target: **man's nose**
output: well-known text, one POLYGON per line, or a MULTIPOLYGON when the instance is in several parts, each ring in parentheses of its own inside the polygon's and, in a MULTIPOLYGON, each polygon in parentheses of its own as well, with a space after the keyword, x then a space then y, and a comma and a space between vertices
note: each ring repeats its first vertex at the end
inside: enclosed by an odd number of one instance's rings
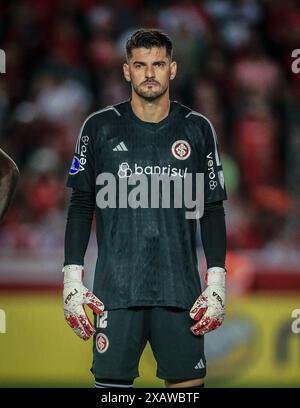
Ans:
POLYGON ((146 78, 151 78, 155 77, 155 71, 153 66, 151 64, 150 66, 146 66, 146 70, 145 74, 146 78))

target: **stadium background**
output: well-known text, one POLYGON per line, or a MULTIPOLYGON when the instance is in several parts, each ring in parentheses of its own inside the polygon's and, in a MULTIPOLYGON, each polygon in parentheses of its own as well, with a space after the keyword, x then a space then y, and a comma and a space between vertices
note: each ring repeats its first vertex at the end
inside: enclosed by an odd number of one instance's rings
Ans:
MULTIPOLYGON (((300 75, 292 72, 292 50, 300 48, 300 6, 297 0, 256 0, 158 1, 126 0, 122 1, 72 0, 14 0, 0 4, 0 48, 6 52, 6 73, 0 74, 0 146, 13 157, 20 169, 21 175, 14 201, 0 231, 0 358, 0 386, 92 386, 92 377, 89 371, 91 359, 91 342, 84 343, 76 337, 64 322, 61 297, 64 230, 69 193, 64 186, 77 135, 84 118, 93 111, 128 98, 129 89, 122 75, 125 39, 136 29, 142 27, 159 27, 170 35, 175 43, 175 57, 179 66, 178 78, 171 84, 171 97, 205 114, 214 123, 219 139, 229 200, 225 205, 228 234, 228 284, 227 317, 222 327, 206 336, 208 368, 207 386, 269 386, 273 387, 300 386, 300 344, 299 323, 292 316, 292 311, 300 308, 300 213, 299 199, 300 151, 300 75)), ((163 382, 155 378, 155 365, 151 351, 147 346, 142 358, 137 386, 163 386, 163 382)), ((91 283, 96 252, 93 234, 86 257, 87 284, 91 283)), ((202 274, 205 266, 199 238, 199 268, 202 274)))

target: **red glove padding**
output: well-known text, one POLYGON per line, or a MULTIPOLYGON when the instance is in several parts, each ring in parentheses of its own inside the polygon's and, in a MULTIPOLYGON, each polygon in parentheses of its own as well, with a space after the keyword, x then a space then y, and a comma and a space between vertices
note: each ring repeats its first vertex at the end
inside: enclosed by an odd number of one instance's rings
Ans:
POLYGON ((84 340, 88 340, 96 331, 93 325, 87 315, 84 306, 85 304, 91 308, 96 314, 102 314, 104 310, 104 304, 89 290, 82 284, 83 271, 83 267, 78 265, 68 265, 63 268, 64 276, 64 288, 63 292, 64 308, 64 315, 66 320, 69 325, 78 336, 84 340))
POLYGON ((208 270, 208 275, 207 280, 208 286, 198 298, 194 304, 190 311, 190 317, 198 322, 191 327, 191 331, 196 335, 202 335, 218 328, 223 322, 225 315, 225 275, 226 273, 224 269, 215 267, 208 270))

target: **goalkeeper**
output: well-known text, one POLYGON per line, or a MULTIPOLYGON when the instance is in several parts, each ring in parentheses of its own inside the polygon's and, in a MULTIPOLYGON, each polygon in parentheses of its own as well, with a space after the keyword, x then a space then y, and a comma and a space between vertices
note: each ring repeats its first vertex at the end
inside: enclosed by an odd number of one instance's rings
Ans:
POLYGON ((126 62, 123 66, 124 77, 131 85, 131 99, 105 108, 89 116, 82 126, 77 141, 67 184, 72 190, 65 235, 64 288, 64 311, 67 322, 78 336, 84 340, 93 339, 93 361, 91 370, 95 378, 95 387, 132 387, 134 379, 139 376, 138 363, 148 340, 157 363, 157 376, 165 381, 166 387, 204 387, 206 364, 204 349, 204 334, 222 325, 225 309, 225 269, 226 235, 223 201, 227 198, 216 134, 212 125, 206 117, 179 103, 169 99, 169 82, 176 77, 177 65, 172 58, 172 43, 168 36, 157 30, 140 29, 128 39, 126 46, 126 62), (152 169, 158 169, 163 173, 169 170, 184 177, 184 173, 204 173, 204 214, 200 221, 202 241, 207 263, 206 288, 202 291, 198 267, 196 244, 197 219, 186 219, 184 207, 180 208, 170 205, 170 208, 140 205, 136 206, 121 206, 118 195, 114 196, 103 179, 104 175, 117 189, 124 177, 128 179, 128 196, 134 194, 134 186, 130 183, 131 177, 136 170, 150 180, 152 169), (83 286, 84 260, 94 213, 96 217, 96 229, 98 252, 93 289, 83 286), (94 322, 89 322, 84 306, 90 306, 94 312, 94 322))

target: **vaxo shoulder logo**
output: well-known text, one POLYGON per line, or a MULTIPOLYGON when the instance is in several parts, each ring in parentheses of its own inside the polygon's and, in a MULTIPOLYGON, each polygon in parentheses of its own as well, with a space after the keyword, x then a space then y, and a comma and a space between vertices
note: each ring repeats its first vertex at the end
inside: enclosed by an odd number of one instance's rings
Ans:
POLYGON ((208 159, 207 164, 208 176, 210 180, 209 179, 209 184, 210 190, 214 190, 217 186, 216 176, 214 168, 214 164, 212 152, 211 152, 205 157, 208 159))
POLYGON ((86 157, 87 155, 87 147, 89 142, 89 138, 86 134, 79 139, 78 140, 76 147, 75 153, 69 172, 70 175, 75 175, 81 171, 85 171, 85 165, 87 161, 86 157))

